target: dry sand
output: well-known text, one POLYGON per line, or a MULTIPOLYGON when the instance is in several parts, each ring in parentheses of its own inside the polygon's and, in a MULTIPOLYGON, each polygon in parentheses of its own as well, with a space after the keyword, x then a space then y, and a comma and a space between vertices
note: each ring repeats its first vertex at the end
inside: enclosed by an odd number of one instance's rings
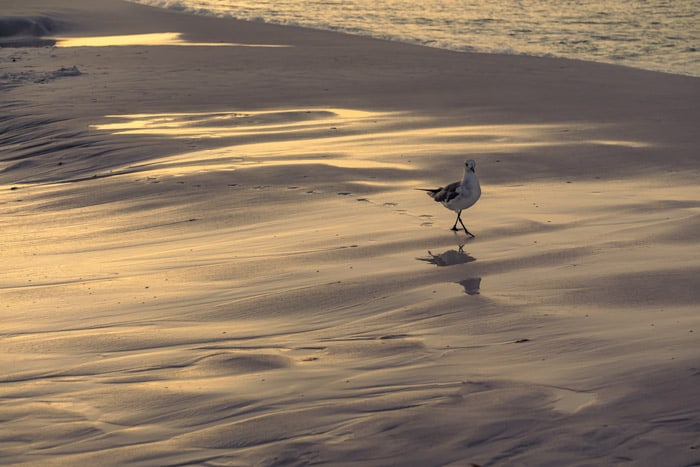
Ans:
POLYGON ((74 465, 579 465, 687 466, 700 464, 700 160, 699 79, 568 60, 454 53, 331 33, 184 15, 110 0, 77 0, 67 7, 45 0, 3 0, 2 42, 38 46, 0 49, 0 317, 0 456, 3 464, 74 465), (412 188, 437 186, 458 179, 464 158, 477 159, 483 198, 463 216, 475 239, 449 231, 455 215, 412 188), (53 38, 181 32, 173 45, 138 45, 154 38, 140 37, 132 45, 55 47, 53 38))

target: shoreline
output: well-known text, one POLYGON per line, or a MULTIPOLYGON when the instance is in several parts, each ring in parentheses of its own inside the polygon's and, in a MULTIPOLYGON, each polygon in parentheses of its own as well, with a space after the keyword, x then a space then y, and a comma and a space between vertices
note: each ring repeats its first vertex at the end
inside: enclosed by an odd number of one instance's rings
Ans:
POLYGON ((55 35, 79 36, 177 33, 188 42, 284 45, 272 47, 158 45, 0 49, 0 92, 3 96, 0 143, 0 248, 5 261, 0 286, 0 355, 4 423, 0 430, 0 457, 13 464, 163 465, 168 464, 301 465, 311 464, 566 465, 627 461, 641 465, 698 463, 698 365, 700 262, 696 253, 700 226, 698 78, 571 60, 452 52, 328 32, 187 15, 113 0, 79 0, 61 8, 46 0, 17 0, 6 7, 13 16, 46 16, 70 27, 55 35), (484 195, 463 217, 475 240, 448 231, 455 214, 414 189, 456 181, 465 158, 475 159, 484 195))
MULTIPOLYGON (((597 63, 628 67, 637 69, 685 76, 700 77, 700 69, 693 72, 685 70, 670 71, 667 67, 674 65, 666 64, 667 69, 662 69, 662 65, 658 63, 643 66, 626 63, 625 59, 597 57, 583 58, 579 56, 550 52, 532 52, 500 49, 492 45, 481 44, 476 46, 472 43, 459 45, 448 39, 439 46, 430 44, 440 43, 442 41, 405 37, 383 31, 374 31, 370 28, 361 28, 364 32, 355 32, 356 28, 349 27, 345 28, 326 23, 312 24, 306 24, 293 21, 288 23, 282 19, 264 18, 258 15, 251 17, 237 17, 234 12, 224 12, 216 13, 212 10, 178 7, 159 6, 159 7, 180 13, 240 21, 323 31, 353 36, 364 37, 387 41, 462 53, 493 54, 513 55, 535 57, 562 58, 597 63)), ((498 38, 491 37, 498 44, 498 38)), ((404 25, 410 27, 410 22, 404 25)), ((689 59, 681 60, 687 63, 689 59)), ((136 0, 135 3, 144 4, 136 0)))

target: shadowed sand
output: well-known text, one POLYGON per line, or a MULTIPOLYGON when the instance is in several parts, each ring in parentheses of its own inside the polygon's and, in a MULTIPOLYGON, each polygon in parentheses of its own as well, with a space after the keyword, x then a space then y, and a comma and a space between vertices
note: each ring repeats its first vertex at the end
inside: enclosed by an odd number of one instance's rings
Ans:
POLYGON ((325 32, 191 16, 109 0, 79 0, 64 8, 44 0, 5 2, 0 53, 0 206, 2 270, 0 277, 0 457, 8 464, 47 465, 607 465, 693 465, 700 462, 700 314, 698 107, 699 79, 568 60, 454 53, 325 32), (475 240, 449 231, 455 215, 413 188, 443 185, 459 178, 465 158, 475 158, 484 195, 463 217, 475 240), (170 45, 16 47, 60 43, 64 37, 127 36, 176 32, 170 45))

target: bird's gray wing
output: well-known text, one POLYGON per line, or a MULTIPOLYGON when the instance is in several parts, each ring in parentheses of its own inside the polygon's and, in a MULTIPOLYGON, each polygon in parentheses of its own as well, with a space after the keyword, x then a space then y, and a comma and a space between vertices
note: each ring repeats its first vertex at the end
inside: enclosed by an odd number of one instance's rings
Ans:
POLYGON ((462 184, 459 182, 454 182, 444 187, 434 196, 434 200, 440 202, 448 202, 459 195, 459 191, 456 189, 462 184))

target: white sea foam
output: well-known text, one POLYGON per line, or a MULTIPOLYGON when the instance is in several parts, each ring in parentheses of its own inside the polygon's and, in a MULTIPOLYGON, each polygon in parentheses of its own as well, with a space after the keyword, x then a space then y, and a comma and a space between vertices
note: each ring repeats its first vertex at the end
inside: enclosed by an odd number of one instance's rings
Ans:
POLYGON ((465 52, 490 52, 563 57, 618 64, 645 69, 700 76, 700 0, 686 0, 682 2, 626 0, 615 1, 605 0, 524 0, 517 2, 494 2, 487 0, 430 0, 423 2, 404 0, 284 0, 251 2, 243 0, 131 0, 140 3, 204 15, 235 18, 250 21, 275 23, 338 31, 465 52))

